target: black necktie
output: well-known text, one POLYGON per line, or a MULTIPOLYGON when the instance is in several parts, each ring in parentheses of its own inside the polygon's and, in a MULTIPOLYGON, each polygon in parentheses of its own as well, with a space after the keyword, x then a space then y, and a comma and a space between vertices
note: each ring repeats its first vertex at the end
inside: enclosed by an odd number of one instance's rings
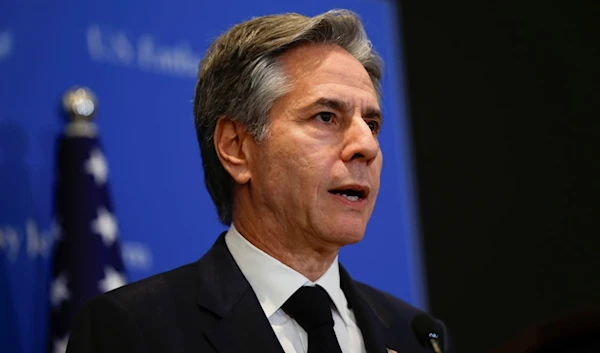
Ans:
POLYGON ((302 287, 295 292, 286 302, 282 307, 287 314, 296 320, 301 327, 308 333, 308 353, 342 353, 341 349, 334 331, 334 323, 331 310, 330 298, 326 291, 319 285, 314 287, 302 287))

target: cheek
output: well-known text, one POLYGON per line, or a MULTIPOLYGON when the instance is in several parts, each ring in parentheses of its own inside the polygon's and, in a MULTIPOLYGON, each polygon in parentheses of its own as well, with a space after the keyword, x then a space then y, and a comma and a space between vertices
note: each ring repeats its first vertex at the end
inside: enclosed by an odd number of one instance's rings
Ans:
POLYGON ((284 145, 280 145, 273 157, 281 161, 280 163, 289 173, 291 178, 298 179, 304 183, 314 183, 317 176, 323 174, 330 157, 327 153, 328 149, 328 145, 327 141, 317 139, 300 131, 296 133, 288 132, 281 140, 284 145))
MULTIPOLYGON (((263 159, 260 164, 267 172, 257 176, 268 179, 269 185, 287 195, 294 194, 305 200, 311 195, 316 195, 319 189, 328 178, 337 155, 332 152, 330 139, 324 138, 308 131, 304 128, 287 124, 274 124, 270 140, 266 141, 263 147, 263 159)), ((263 179, 262 183, 268 182, 263 179)))
POLYGON ((372 181, 373 186, 379 189, 380 182, 380 178, 383 164, 383 156, 381 152, 381 150, 378 155, 371 165, 371 169, 372 181))
POLYGON ((271 189, 281 190, 286 189, 285 193, 298 189, 301 183, 305 183, 307 178, 307 173, 314 167, 310 156, 298 149, 299 143, 286 139, 282 139, 284 143, 273 143, 265 146, 265 151, 260 162, 258 177, 263 179, 260 183, 267 183, 271 189))

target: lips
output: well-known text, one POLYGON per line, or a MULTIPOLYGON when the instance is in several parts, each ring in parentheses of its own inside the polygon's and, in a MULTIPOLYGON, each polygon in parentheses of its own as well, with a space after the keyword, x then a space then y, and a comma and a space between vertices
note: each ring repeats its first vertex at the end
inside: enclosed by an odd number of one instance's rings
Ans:
POLYGON ((367 198, 369 193, 369 188, 364 186, 358 185, 346 185, 330 190, 329 189, 329 193, 336 195, 342 196, 350 201, 354 201, 355 202, 363 200, 367 198))

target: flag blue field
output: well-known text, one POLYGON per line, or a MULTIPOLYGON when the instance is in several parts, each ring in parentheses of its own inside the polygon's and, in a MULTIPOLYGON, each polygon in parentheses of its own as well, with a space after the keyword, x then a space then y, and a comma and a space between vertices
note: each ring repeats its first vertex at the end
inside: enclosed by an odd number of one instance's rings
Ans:
POLYGON ((50 317, 48 353, 65 353, 70 328, 75 317, 85 302, 95 296, 119 287, 127 283, 118 239, 118 227, 109 196, 108 173, 108 165, 95 132, 95 127, 88 122, 80 122, 81 126, 77 127, 77 123, 73 123, 60 138, 57 159, 56 216, 59 227, 53 259, 53 267, 50 288, 50 317))

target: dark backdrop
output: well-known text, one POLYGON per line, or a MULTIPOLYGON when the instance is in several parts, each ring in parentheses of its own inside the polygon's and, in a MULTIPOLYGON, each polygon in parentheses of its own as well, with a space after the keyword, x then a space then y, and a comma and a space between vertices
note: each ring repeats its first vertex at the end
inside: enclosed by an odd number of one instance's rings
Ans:
POLYGON ((459 1, 402 1, 399 15, 402 23, 423 238, 425 249, 430 308, 434 314, 445 320, 454 333, 459 352, 483 352, 491 350, 530 325, 571 310, 600 302, 600 233, 598 228, 600 187, 599 122, 599 2, 495 1, 459 1))

